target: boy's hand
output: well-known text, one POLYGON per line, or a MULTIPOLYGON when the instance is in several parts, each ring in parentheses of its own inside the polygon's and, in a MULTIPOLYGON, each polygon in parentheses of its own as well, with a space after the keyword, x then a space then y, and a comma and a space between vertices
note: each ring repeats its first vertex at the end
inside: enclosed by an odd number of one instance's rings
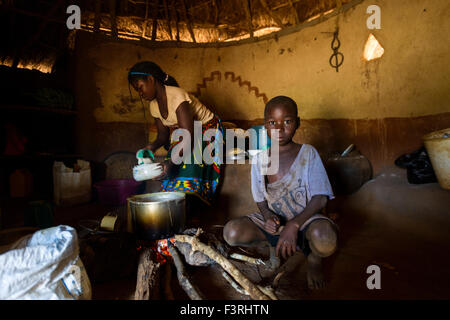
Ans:
POLYGON ((296 223, 288 222, 281 232, 276 248, 276 256, 279 256, 280 252, 281 252, 283 258, 286 259, 295 253, 297 249, 297 238, 299 227, 296 223))
POLYGON ((280 221, 278 217, 276 215, 272 214, 271 216, 265 217, 264 230, 269 233, 271 234, 275 234, 280 226, 280 221))

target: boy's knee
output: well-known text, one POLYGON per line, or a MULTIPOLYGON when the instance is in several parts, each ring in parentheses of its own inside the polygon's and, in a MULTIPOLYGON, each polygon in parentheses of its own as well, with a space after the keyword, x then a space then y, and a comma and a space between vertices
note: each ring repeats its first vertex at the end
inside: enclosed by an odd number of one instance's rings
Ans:
POLYGON ((316 220, 309 226, 306 232, 306 236, 310 244, 311 250, 317 255, 321 257, 327 257, 331 255, 336 251, 337 247, 337 234, 335 229, 329 221, 325 220, 316 220))
POLYGON ((229 245, 234 246, 239 242, 239 231, 240 227, 239 223, 237 219, 235 219, 230 221, 224 226, 223 233, 223 237, 224 239, 229 245))

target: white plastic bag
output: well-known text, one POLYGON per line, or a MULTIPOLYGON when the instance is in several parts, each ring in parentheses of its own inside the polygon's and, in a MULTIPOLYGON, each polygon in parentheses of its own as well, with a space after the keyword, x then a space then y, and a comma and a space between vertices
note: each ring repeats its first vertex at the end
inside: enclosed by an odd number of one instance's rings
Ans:
POLYGON ((76 230, 68 226, 61 225, 56 227, 40 230, 31 235, 25 236, 10 246, 8 251, 0 254, 0 300, 78 300, 91 299, 92 294, 90 281, 79 255, 78 240, 76 230))
POLYGON ((59 162, 55 161, 53 167, 54 196, 54 200, 57 205, 71 205, 89 202, 91 198, 91 188, 92 182, 90 165, 89 162, 81 160, 77 160, 77 164, 80 168, 80 172, 74 172, 74 170, 65 166, 63 162, 59 162))

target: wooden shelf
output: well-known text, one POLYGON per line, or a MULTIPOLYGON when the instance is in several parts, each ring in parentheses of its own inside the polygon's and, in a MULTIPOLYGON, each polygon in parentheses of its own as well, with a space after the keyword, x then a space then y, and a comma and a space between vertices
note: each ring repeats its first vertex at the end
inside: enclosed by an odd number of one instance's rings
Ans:
POLYGON ((0 105, 0 110, 17 111, 23 111, 40 112, 58 114, 65 115, 69 115, 73 116, 78 114, 78 112, 74 110, 63 109, 57 108, 44 107, 36 106, 14 105, 0 105))

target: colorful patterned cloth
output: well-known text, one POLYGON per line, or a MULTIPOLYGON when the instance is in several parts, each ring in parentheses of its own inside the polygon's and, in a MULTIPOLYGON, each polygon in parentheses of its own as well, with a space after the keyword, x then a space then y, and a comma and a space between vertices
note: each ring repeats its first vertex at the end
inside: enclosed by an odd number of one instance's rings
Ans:
MULTIPOLYGON (((221 163, 217 157, 212 165, 207 164, 202 160, 202 164, 197 164, 193 163, 189 164, 184 163, 176 166, 170 174, 169 179, 163 180, 161 191, 176 191, 196 195, 207 204, 210 206, 214 198, 215 192, 220 181, 220 171, 221 163)), ((224 139, 224 130, 220 120, 216 115, 214 118, 202 125, 202 134, 204 134, 207 129, 216 129, 216 132, 220 132, 224 139)), ((167 160, 171 160, 171 153, 175 145, 179 144, 179 141, 172 141, 166 159, 167 160)), ((206 141, 202 141, 202 155, 204 149, 211 143, 219 143, 217 138, 212 142, 206 141)), ((194 150, 192 150, 192 159, 194 159, 194 150)), ((223 145, 218 147, 222 149, 223 145)))

